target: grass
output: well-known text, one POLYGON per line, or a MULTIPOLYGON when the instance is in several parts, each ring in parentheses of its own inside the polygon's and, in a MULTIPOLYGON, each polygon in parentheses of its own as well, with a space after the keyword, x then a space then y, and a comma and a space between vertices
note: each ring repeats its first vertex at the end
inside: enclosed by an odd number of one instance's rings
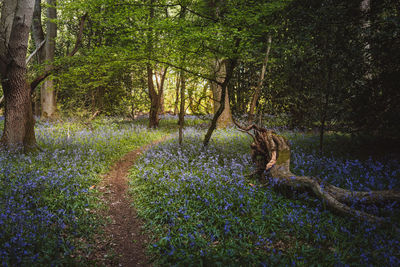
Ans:
POLYGON ((104 173, 113 162, 127 152, 157 139, 171 132, 165 128, 150 131, 144 126, 131 124, 121 120, 107 118, 94 121, 90 127, 78 121, 66 121, 62 123, 38 123, 36 127, 36 134, 38 143, 42 150, 28 154, 10 154, 5 150, 0 150, 0 262, 4 265, 18 266, 25 265, 67 265, 75 263, 85 259, 75 259, 78 255, 82 256, 91 249, 86 244, 104 221, 96 216, 95 210, 101 208, 99 195, 94 186, 99 182, 99 174, 104 173))
MULTIPOLYGON (((135 205, 147 223, 147 228, 153 236, 153 242, 149 249, 157 265, 200 266, 263 266, 288 265, 311 266, 315 265, 328 266, 336 265, 341 266, 377 265, 396 266, 400 265, 400 233, 398 229, 400 221, 398 214, 391 205, 370 208, 370 212, 389 216, 397 229, 383 229, 367 223, 337 216, 326 210, 321 202, 303 194, 290 199, 267 188, 257 187, 257 181, 246 179, 245 175, 251 172, 252 164, 249 153, 249 138, 235 130, 218 131, 213 137, 213 141, 208 148, 203 148, 201 144, 203 132, 187 129, 184 146, 179 147, 176 140, 171 140, 147 152, 132 170, 131 177, 131 192, 135 200, 135 205)), ((400 165, 398 161, 381 162, 352 160, 330 156, 321 156, 308 150, 309 136, 291 134, 293 145, 292 169, 299 174, 317 175, 331 183, 351 189, 364 190, 390 188, 400 189, 399 173, 400 165)))

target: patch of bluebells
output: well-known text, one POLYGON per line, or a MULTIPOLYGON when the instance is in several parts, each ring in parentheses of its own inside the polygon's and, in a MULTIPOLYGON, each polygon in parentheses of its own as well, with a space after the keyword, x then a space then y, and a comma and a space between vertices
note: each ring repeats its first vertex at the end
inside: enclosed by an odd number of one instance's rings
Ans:
POLYGON ((36 128, 36 135, 41 151, 33 152, 29 154, 14 154, 0 149, 0 262, 2 266, 41 265, 65 265, 72 264, 74 260, 72 256, 77 248, 86 250, 86 245, 78 242, 80 238, 84 239, 92 234, 99 222, 93 210, 97 208, 99 204, 98 194, 93 188, 99 181, 98 174, 105 171, 112 161, 133 148, 140 146, 160 136, 160 131, 149 131, 143 126, 135 126, 128 124, 122 124, 117 121, 109 119, 93 122, 92 130, 78 123, 69 121, 62 123, 40 122, 36 128))
MULTIPOLYGON (((258 182, 245 176, 253 171, 249 151, 250 138, 234 129, 229 129, 216 132, 208 148, 202 146, 203 133, 189 127, 185 132, 184 145, 180 147, 175 139, 157 146, 146 153, 132 170, 131 179, 131 189, 139 214, 146 219, 148 228, 155 237, 150 249, 157 257, 157 264, 178 265, 216 265, 289 265, 377 265, 398 266, 400 262, 398 251, 400 251, 400 233, 398 228, 385 229, 366 223, 337 216, 326 210, 322 202, 305 194, 300 194, 293 198, 277 193, 269 188, 259 186, 258 182)), ((294 145, 292 169, 299 173, 314 175, 321 172, 324 179, 336 185, 351 189, 348 180, 358 189, 378 189, 384 185, 397 188, 396 177, 400 166, 395 163, 383 163, 385 181, 376 181, 382 173, 379 164, 368 167, 368 177, 375 177, 372 182, 364 183, 367 164, 354 161, 339 161, 332 158, 319 158, 302 152, 300 143, 294 145), (348 176, 339 175, 349 171, 348 176)), ((393 223, 399 225, 399 218, 392 216, 393 223)), ((396 213, 392 209, 389 214, 396 213)))
POLYGON ((398 159, 390 159, 385 162, 376 161, 371 158, 364 161, 356 160, 342 159, 314 154, 304 153, 300 147, 295 146, 292 161, 294 171, 304 176, 304 174, 318 176, 328 182, 347 189, 360 191, 400 189, 400 163, 398 159))
MULTIPOLYGON (((323 180, 336 186, 355 191, 388 190, 400 190, 400 162, 398 158, 388 158, 383 161, 374 160, 370 157, 365 160, 351 159, 340 157, 335 157, 332 152, 331 155, 321 155, 314 151, 310 151, 308 142, 312 139, 300 134, 290 136, 294 141, 292 145, 292 170, 299 175, 317 176, 323 180)), ((388 205, 378 207, 374 206, 358 206, 358 208, 365 209, 371 213, 397 216, 398 219, 397 213, 393 213, 393 208, 399 203, 385 203, 388 205)))

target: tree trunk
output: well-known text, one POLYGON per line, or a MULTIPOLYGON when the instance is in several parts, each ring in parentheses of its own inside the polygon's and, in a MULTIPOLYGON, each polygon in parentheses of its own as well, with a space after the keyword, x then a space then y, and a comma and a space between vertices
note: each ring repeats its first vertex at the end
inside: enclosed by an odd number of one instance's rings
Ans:
POLYGON ((159 99, 159 113, 162 114, 164 113, 164 88, 166 75, 168 67, 165 67, 165 69, 160 68, 162 69, 158 72, 155 72, 156 82, 157 88, 157 92, 159 99))
POLYGON ((159 124, 159 119, 158 115, 159 107, 160 100, 155 88, 153 78, 153 69, 150 62, 153 52, 153 41, 154 37, 153 28, 151 24, 154 17, 154 0, 150 0, 149 21, 148 20, 149 25, 149 29, 147 33, 147 51, 148 55, 147 70, 147 82, 149 93, 150 102, 149 121, 149 128, 157 128, 159 124))
POLYGON ((10 148, 15 148, 19 146, 24 146, 25 149, 29 149, 35 146, 36 143, 34 131, 34 124, 35 124, 32 111, 32 101, 30 92, 30 88, 26 81, 26 77, 25 70, 15 66, 9 67, 7 75, 7 81, 2 81, 3 90, 5 97, 5 122, 3 134, 1 138, 1 143, 10 148))
MULTIPOLYGON (((57 17, 55 5, 56 5, 56 0, 47 0, 48 7, 47 10, 47 41, 45 44, 45 59, 47 63, 46 70, 50 70, 52 68, 51 64, 54 60, 55 54, 55 39, 57 35, 57 25, 52 20, 56 19, 57 17)), ((52 119, 56 117, 57 108, 56 101, 56 93, 53 80, 49 78, 45 80, 41 89, 41 117, 45 119, 52 119)))
POLYGON ((45 80, 41 89, 41 118, 46 119, 54 119, 57 115, 56 93, 54 87, 54 83, 52 79, 51 78, 45 80))
POLYGON ((322 119, 321 117, 321 122, 319 123, 321 123, 319 131, 319 149, 321 155, 323 151, 323 144, 325 128, 326 118, 326 114, 323 114, 322 119))
POLYGON ((159 115, 158 117, 159 105, 160 101, 159 96, 156 91, 154 86, 153 77, 153 71, 150 65, 148 63, 147 68, 147 78, 149 93, 150 98, 150 102, 149 123, 149 128, 157 128, 159 124, 159 115))
POLYGON ((165 100, 165 96, 163 91, 163 94, 161 96, 160 103, 160 107, 159 112, 161 115, 165 113, 165 106, 164 104, 165 100))
POLYGON ((320 140, 319 148, 321 155, 323 151, 323 143, 325 130, 327 118, 328 116, 328 110, 330 98, 331 88, 331 71, 332 73, 331 63, 330 65, 328 60, 327 68, 327 72, 326 87, 325 85, 326 90, 324 94, 324 103, 321 103, 322 109, 322 115, 320 121, 321 125, 319 130, 320 140))
POLYGON ((147 77, 149 93, 150 101, 151 103, 149 117, 149 128, 157 128, 159 125, 159 116, 161 104, 161 101, 163 93, 165 80, 167 71, 167 67, 159 73, 156 73, 156 79, 157 91, 154 85, 153 76, 153 70, 150 65, 149 63, 147 66, 147 77))
POLYGON ((93 115, 94 114, 96 113, 99 114, 103 111, 104 107, 104 101, 105 89, 103 86, 99 86, 92 91, 92 102, 91 107, 93 115))
POLYGON ((225 128, 229 126, 233 125, 233 121, 229 101, 228 88, 227 84, 223 87, 222 85, 226 79, 228 74, 227 73, 227 60, 218 60, 215 64, 215 74, 216 79, 219 83, 218 84, 214 82, 211 84, 213 94, 214 102, 214 113, 216 114, 220 107, 222 102, 224 102, 223 106, 224 106, 223 110, 217 121, 217 128, 225 128), (224 89, 225 93, 223 95, 222 92, 224 89))
MULTIPOLYGON (((231 110, 229 100, 228 86, 227 86, 223 89, 221 87, 221 91, 224 90, 226 91, 225 94, 224 100, 225 104, 224 105, 224 109, 217 122, 217 128, 225 128, 233 125, 233 122, 231 110)), ((222 102, 222 98, 221 96, 221 100, 222 102)))
POLYGON ((1 40, 0 45, 2 56, 4 56, 7 51, 5 51, 10 40, 10 37, 13 30, 14 17, 16 14, 16 10, 18 3, 18 1, 12 0, 6 0, 1 2, 3 2, 3 4, 2 11, 0 19, 0 28, 1 40))
MULTIPOLYGON (((56 0, 47 0, 48 7, 47 10, 47 18, 48 20, 46 24, 47 28, 47 39, 43 49, 38 50, 38 63, 41 64, 46 62, 47 66, 45 67, 45 71, 52 69, 51 62, 54 61, 55 51, 55 40, 57 33, 56 24, 52 20, 57 19, 55 4, 56 6, 56 0)), ((48 78, 43 84, 40 91, 40 102, 35 102, 35 113, 40 111, 40 116, 45 119, 50 118, 54 118, 56 115, 56 93, 54 89, 54 81, 48 78)), ((35 0, 35 7, 32 28, 32 35, 36 46, 38 49, 44 39, 44 35, 41 20, 41 0, 35 0)))
POLYGON ((183 141, 183 129, 184 125, 185 107, 185 96, 186 82, 185 78, 184 73, 182 70, 180 73, 180 103, 179 122, 179 144, 182 145, 183 141))
POLYGON ((263 62, 263 63, 260 76, 258 83, 251 101, 249 113, 249 120, 250 124, 253 121, 254 117, 254 113, 257 102, 261 94, 261 91, 264 80, 270 52, 271 46, 272 38, 270 35, 268 38, 268 45, 265 58, 263 62))
POLYGON ((180 76, 178 73, 176 83, 176 92, 174 106, 174 110, 173 114, 176 115, 178 114, 179 99, 180 89, 180 76))
POLYGON ((195 114, 196 112, 196 110, 194 106, 194 101, 193 92, 194 94, 193 90, 188 90, 188 106, 190 110, 191 114, 195 114))
POLYGON ((247 132, 252 136, 254 141, 251 146, 252 152, 252 158, 257 167, 257 172, 260 176, 263 182, 268 183, 276 189, 287 191, 311 192, 325 203, 326 207, 339 214, 358 218, 372 222, 379 223, 386 223, 385 219, 348 206, 355 203, 370 204, 376 204, 388 201, 393 202, 400 201, 400 192, 388 190, 386 191, 372 191, 368 192, 352 191, 336 187, 318 178, 306 176, 297 176, 290 171, 290 147, 286 139, 272 131, 252 125, 246 128, 239 126, 242 130, 247 132), (267 171, 267 177, 263 176, 264 171, 267 171), (254 133, 249 132, 254 129, 254 133))
POLYGON ((36 142, 34 130, 34 120, 32 110, 31 89, 26 80, 26 57, 29 34, 32 21, 34 6, 34 0, 5 0, 3 4, 0 26, 0 70, 2 81, 2 85, 5 98, 5 123, 3 133, 0 142, 8 148, 14 148, 18 146, 23 145, 25 149, 29 149, 35 146, 36 142))
MULTIPOLYGON (((42 21, 42 15, 41 0, 35 0, 35 4, 34 9, 32 25, 32 35, 35 45, 36 49, 38 49, 37 54, 37 60, 39 64, 42 64, 45 60, 45 49, 43 49, 43 42, 45 39, 41 19, 42 21)), ((37 117, 41 115, 41 103, 40 94, 41 88, 39 87, 36 91, 34 99, 34 113, 37 117)))
MULTIPOLYGON (((371 0, 362 0, 361 4, 360 5, 360 10, 363 14, 362 25, 363 32, 362 33, 362 37, 366 39, 368 38, 368 34, 366 33, 370 30, 371 24, 371 22, 369 18, 369 14, 371 10, 371 0)), ((364 51, 363 56, 365 68, 364 79, 369 83, 372 79, 372 63, 371 58, 370 43, 366 40, 364 44, 364 51)))
MULTIPOLYGON (((236 60, 224 60, 223 65, 227 68, 224 70, 226 70, 223 82, 217 85, 221 88, 221 94, 220 99, 227 99, 227 87, 232 76, 236 64, 236 60)), ((219 107, 217 111, 215 113, 210 126, 204 138, 203 143, 204 146, 207 146, 211 138, 213 131, 216 129, 218 120, 219 120, 220 116, 224 111, 225 110, 225 106, 226 104, 229 108, 229 99, 228 97, 228 101, 222 101, 219 103, 219 107)), ((232 117, 231 115, 230 118, 233 123, 232 117)), ((230 109, 229 112, 230 114, 230 109)))
POLYGON ((208 81, 204 83, 202 94, 202 99, 199 100, 199 106, 203 106, 204 110, 207 113, 205 114, 209 114, 209 111, 211 107, 209 104, 209 102, 207 101, 210 96, 208 93, 209 91, 209 83, 208 81), (202 100, 203 98, 205 101, 205 103, 203 104, 201 104, 202 100))

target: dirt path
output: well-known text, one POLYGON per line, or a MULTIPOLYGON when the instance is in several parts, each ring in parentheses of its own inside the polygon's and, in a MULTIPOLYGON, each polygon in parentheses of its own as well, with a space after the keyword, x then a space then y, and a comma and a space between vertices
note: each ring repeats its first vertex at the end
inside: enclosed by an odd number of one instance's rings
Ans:
POLYGON ((130 169, 140 154, 152 146, 165 140, 166 138, 159 140, 130 152, 113 165, 110 170, 103 178, 103 180, 99 186, 99 190, 104 193, 104 201, 110 207, 101 215, 111 219, 111 223, 107 224, 104 230, 105 234, 96 243, 96 250, 93 255, 96 265, 99 264, 107 266, 151 266, 148 258, 145 253, 146 246, 149 241, 148 237, 141 232, 143 223, 137 216, 136 210, 132 206, 132 200, 128 194, 128 174, 130 169))

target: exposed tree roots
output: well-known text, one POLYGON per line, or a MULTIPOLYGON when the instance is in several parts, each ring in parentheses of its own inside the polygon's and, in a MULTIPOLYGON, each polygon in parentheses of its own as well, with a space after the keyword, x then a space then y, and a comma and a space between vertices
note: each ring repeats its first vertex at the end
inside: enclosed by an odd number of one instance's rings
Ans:
POLYGON ((322 200, 327 208, 338 214, 354 217, 376 223, 387 223, 386 219, 351 207, 355 204, 361 204, 365 205, 374 204, 378 205, 382 203, 400 201, 400 192, 391 190, 381 191, 371 191, 367 192, 359 191, 352 191, 337 187, 315 177, 305 176, 297 176, 290 171, 290 148, 286 139, 272 131, 253 125, 245 128, 235 123, 241 130, 251 135, 254 141, 251 146, 252 152, 252 158, 257 166, 257 171, 264 182, 268 183, 276 189, 303 192, 311 192, 318 198, 322 200), (267 171, 267 176, 263 175, 264 171, 267 171))

